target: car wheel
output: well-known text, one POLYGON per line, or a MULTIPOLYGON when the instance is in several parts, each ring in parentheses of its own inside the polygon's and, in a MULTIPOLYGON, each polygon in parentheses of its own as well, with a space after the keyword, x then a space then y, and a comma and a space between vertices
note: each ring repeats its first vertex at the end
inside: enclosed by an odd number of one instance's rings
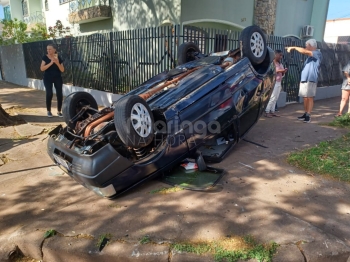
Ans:
POLYGON ((153 130, 153 126, 154 120, 153 115, 149 106, 145 100, 136 95, 130 95, 118 101, 115 106, 114 117, 114 123, 119 137, 123 143, 127 146, 135 148, 139 148, 144 147, 148 145, 152 142, 154 135, 153 130))
MULTIPOLYGON (((98 110, 98 106, 96 101, 92 95, 86 92, 75 92, 73 93, 72 93, 66 97, 63 103, 62 110, 63 118, 65 122, 69 127, 74 129, 76 124, 76 121, 72 122, 71 119, 77 115, 81 110, 84 106, 89 106, 94 109, 98 110)), ((94 114, 96 112, 92 110, 87 110, 87 112, 82 117, 82 119, 87 118, 89 113, 90 114, 94 114)))
POLYGON ((242 41, 242 51, 244 56, 248 58, 253 65, 256 65, 261 63, 264 61, 267 51, 266 37, 262 30, 257 26, 249 26, 244 29, 241 33, 240 37, 240 41, 242 41))
POLYGON ((199 47, 195 44, 191 42, 185 42, 179 46, 178 53, 178 65, 181 65, 191 61, 195 60, 194 53, 200 53, 199 47))

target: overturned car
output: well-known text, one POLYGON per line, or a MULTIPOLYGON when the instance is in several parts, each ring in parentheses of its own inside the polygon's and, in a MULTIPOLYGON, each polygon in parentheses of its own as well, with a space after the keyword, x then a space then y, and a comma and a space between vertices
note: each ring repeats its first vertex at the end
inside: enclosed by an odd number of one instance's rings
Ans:
POLYGON ((79 183, 103 197, 112 198, 148 179, 169 171, 186 158, 194 158, 199 169, 205 169, 208 161, 219 162, 228 151, 244 137, 262 115, 267 104, 275 81, 275 72, 273 64, 274 53, 266 44, 265 36, 258 26, 250 26, 242 31, 240 45, 241 59, 225 69, 219 66, 227 56, 228 52, 215 53, 209 56, 201 54, 193 43, 184 43, 179 49, 180 65, 173 69, 155 76, 121 98, 110 106, 99 110, 96 101, 90 94, 83 92, 72 93, 64 100, 63 111, 66 127, 59 126, 49 133, 47 149, 50 157, 58 166, 79 183), (220 150, 214 147, 220 144, 220 150))

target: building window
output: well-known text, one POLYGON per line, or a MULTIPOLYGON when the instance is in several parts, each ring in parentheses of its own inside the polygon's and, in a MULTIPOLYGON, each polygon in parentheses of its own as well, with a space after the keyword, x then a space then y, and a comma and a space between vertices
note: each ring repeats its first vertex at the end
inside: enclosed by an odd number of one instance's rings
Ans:
POLYGON ((28 14, 28 9, 27 0, 22 0, 22 10, 23 16, 28 16, 29 12, 28 14))
POLYGON ((48 0, 45 0, 45 10, 48 11, 49 9, 48 0))
POLYGON ((6 6, 2 9, 4 9, 4 19, 9 21, 10 19, 11 21, 11 15, 10 6, 6 6))
POLYGON ((62 4, 69 2, 71 0, 59 0, 59 3, 62 4))

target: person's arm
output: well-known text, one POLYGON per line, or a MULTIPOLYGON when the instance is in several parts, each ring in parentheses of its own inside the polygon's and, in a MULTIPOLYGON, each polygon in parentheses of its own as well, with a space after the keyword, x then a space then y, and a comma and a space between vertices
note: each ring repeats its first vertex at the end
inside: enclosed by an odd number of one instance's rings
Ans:
POLYGON ((220 68, 225 68, 231 65, 232 63, 227 61, 218 66, 222 67, 220 68))
POLYGON ((347 79, 348 83, 349 86, 350 84, 350 74, 348 72, 344 71, 344 74, 347 79))
POLYGON ((60 64, 60 59, 55 57, 54 57, 52 61, 58 66, 59 70, 63 73, 65 69, 64 68, 63 64, 61 62, 60 64))
POLYGON ((287 52, 289 53, 293 50, 295 50, 302 54, 310 56, 313 56, 313 52, 304 48, 300 47, 293 46, 291 47, 286 47, 287 52))
POLYGON ((51 62, 47 64, 46 63, 43 59, 40 67, 40 70, 43 71, 47 70, 54 62, 51 60, 51 62))
POLYGON ((282 73, 282 74, 286 73, 287 69, 286 67, 286 69, 282 69, 276 70, 276 73, 282 73))

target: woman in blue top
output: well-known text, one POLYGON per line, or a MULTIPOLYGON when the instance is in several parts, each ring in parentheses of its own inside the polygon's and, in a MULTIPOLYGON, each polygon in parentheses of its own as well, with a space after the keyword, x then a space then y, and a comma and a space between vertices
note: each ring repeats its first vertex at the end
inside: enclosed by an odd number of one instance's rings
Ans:
POLYGON ((47 55, 42 56, 42 62, 40 68, 41 71, 44 71, 44 76, 43 80, 46 92, 46 98, 47 116, 52 118, 51 108, 51 104, 53 96, 53 84, 56 90, 57 104, 57 116, 62 117, 61 111, 63 98, 62 88, 63 84, 61 73, 64 72, 63 60, 57 53, 57 48, 52 44, 47 45, 47 46, 47 55))

